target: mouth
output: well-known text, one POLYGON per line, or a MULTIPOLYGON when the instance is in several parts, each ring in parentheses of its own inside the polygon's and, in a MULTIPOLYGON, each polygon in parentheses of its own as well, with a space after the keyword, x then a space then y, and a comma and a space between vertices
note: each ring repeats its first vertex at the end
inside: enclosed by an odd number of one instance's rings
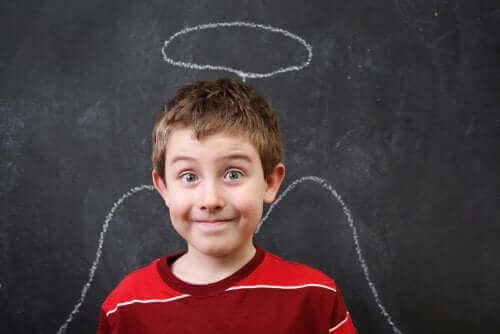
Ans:
POLYGON ((221 224, 230 222, 234 219, 210 219, 208 220, 194 220, 194 222, 202 224, 221 224))
POLYGON ((206 220, 197 220, 193 221, 196 223, 200 226, 204 228, 211 228, 222 227, 227 225, 233 221, 233 219, 208 219, 206 220))

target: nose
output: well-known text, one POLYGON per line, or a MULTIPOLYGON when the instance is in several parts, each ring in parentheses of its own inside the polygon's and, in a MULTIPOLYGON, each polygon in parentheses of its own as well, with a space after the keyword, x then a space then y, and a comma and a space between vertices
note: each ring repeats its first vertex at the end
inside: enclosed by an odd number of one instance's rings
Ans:
POLYGON ((211 212, 216 211, 221 209, 225 206, 225 202, 223 194, 223 191, 217 183, 218 182, 205 182, 204 186, 201 190, 199 206, 201 210, 211 212))

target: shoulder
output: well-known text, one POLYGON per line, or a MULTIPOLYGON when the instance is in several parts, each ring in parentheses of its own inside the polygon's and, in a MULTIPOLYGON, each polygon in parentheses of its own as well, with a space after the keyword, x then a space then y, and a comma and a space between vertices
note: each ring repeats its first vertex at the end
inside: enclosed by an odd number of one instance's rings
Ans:
POLYGON ((337 285, 333 279, 321 271, 304 264, 292 261, 288 261, 283 259, 277 255, 267 251, 265 251, 265 256, 261 264, 249 279, 253 281, 254 284, 266 284, 287 287, 317 287, 337 292, 337 285))
POLYGON ((113 313, 120 306, 136 302, 172 297, 175 293, 174 291, 168 288, 168 287, 161 277, 158 271, 158 262, 164 260, 164 258, 153 260, 150 264, 149 264, 130 273, 126 276, 123 279, 108 296, 102 305, 102 309, 106 314, 113 313))

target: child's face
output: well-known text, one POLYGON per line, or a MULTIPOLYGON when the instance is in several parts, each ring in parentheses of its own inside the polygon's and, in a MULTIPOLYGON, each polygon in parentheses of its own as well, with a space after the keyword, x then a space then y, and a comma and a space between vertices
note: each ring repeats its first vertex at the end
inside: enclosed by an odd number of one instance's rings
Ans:
POLYGON ((191 128, 181 128, 173 130, 167 142, 164 181, 153 171, 154 184, 169 208, 172 223, 177 232, 188 242, 188 251, 219 257, 234 254, 248 247, 253 247, 252 238, 262 216, 263 203, 271 203, 274 199, 284 175, 284 166, 280 163, 269 177, 264 178, 261 160, 257 151, 250 141, 245 138, 219 133, 209 136, 199 141, 194 137, 191 128))

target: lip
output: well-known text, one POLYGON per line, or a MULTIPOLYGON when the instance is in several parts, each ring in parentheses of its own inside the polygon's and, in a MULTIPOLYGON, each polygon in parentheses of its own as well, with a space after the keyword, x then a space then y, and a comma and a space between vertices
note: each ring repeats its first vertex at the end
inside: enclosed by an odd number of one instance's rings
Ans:
POLYGON ((232 219, 225 219, 221 220, 195 220, 196 223, 205 224, 209 225, 212 224, 222 224, 227 223, 232 221, 232 219))
POLYGON ((197 223, 200 226, 204 228, 213 228, 220 227, 224 226, 233 221, 232 219, 225 219, 223 220, 197 220, 193 222, 197 223))

